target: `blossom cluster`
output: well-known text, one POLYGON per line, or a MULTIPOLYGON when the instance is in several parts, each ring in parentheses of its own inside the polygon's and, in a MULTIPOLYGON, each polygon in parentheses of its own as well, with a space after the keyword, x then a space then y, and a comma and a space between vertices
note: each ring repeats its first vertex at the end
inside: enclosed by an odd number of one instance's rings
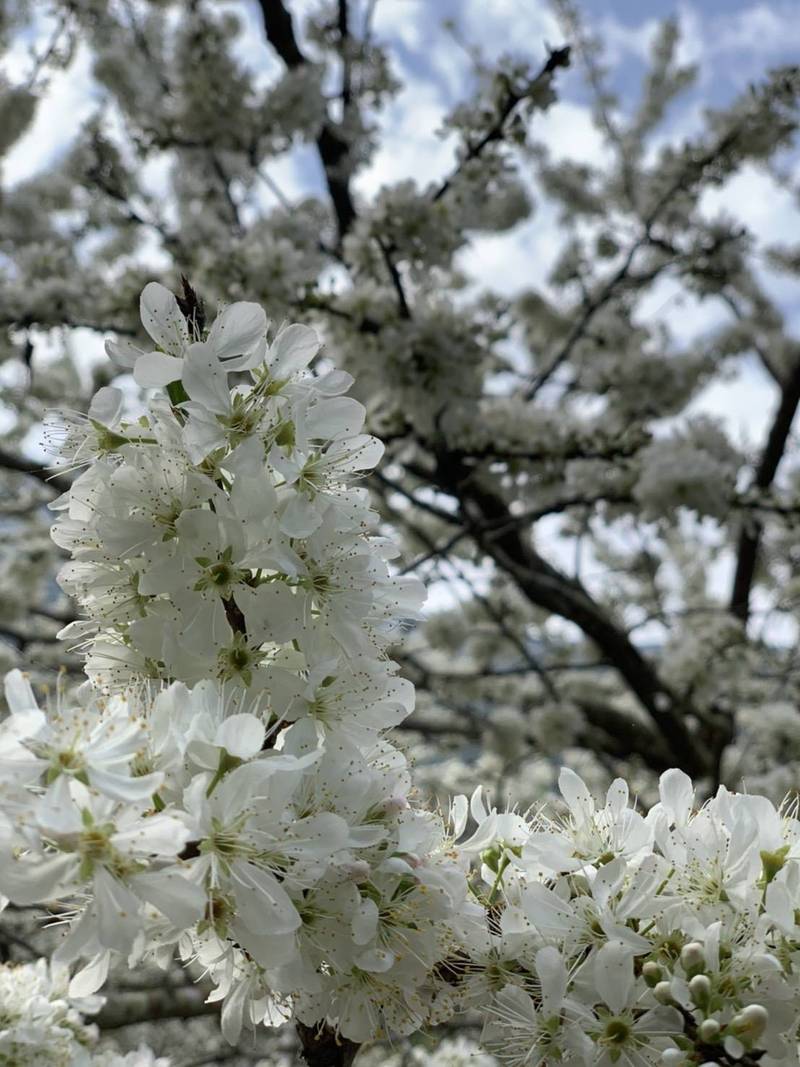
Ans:
POLYGON ((125 1054, 112 1049, 95 1048, 98 1036, 96 1025, 85 1023, 83 1014, 94 1014, 103 1003, 103 997, 72 994, 68 967, 40 959, 34 963, 16 964, 0 964, 0 1063, 9 1067, 169 1067, 169 1059, 157 1057, 145 1046, 125 1054))
POLYGON ((485 903, 489 922, 481 929, 471 922, 463 930, 464 956, 452 961, 453 997, 460 1007, 480 1007, 486 1019, 482 1041, 500 1062, 511 1067, 533 1067, 562 1063, 610 1065, 777 1064, 797 1064, 800 943, 800 825, 796 804, 778 810, 766 797, 731 793, 722 786, 711 800, 698 807, 690 778, 676 768, 662 774, 659 801, 644 815, 630 805, 627 786, 618 778, 598 805, 576 773, 563 768, 558 782, 567 809, 560 819, 540 812, 534 818, 488 808, 481 791, 453 803, 455 831, 462 834, 470 811, 478 827, 459 847, 472 856, 474 893, 485 903))
POLYGON ((265 313, 256 304, 236 303, 222 311, 208 330, 163 287, 151 283, 142 294, 142 320, 156 347, 150 353, 123 342, 109 343, 109 352, 142 386, 158 390, 143 415, 127 416, 121 390, 101 388, 85 417, 61 415, 60 454, 76 469, 85 468, 58 502, 54 537, 72 556, 59 577, 88 615, 64 634, 86 649, 89 680, 76 694, 60 690, 43 710, 19 670, 5 680, 10 715, 0 726, 3 765, 0 891, 19 905, 60 900, 69 932, 55 954, 60 962, 83 961, 72 983, 86 993, 99 988, 115 959, 199 962, 214 981, 225 1035, 235 1041, 243 1024, 279 1023, 291 1014, 310 1025, 327 1020, 353 1041, 416 1030, 430 1015, 434 999, 422 990, 451 948, 452 919, 468 892, 439 815, 411 807, 407 761, 384 734, 412 711, 414 692, 385 651, 399 620, 416 617, 423 596, 420 582, 390 575, 391 542, 378 535, 365 488, 352 484, 382 453, 380 442, 361 432, 365 408, 344 394, 351 378, 336 370, 314 375, 306 369, 320 347, 314 332, 301 325, 285 326, 268 343, 265 313))
POLYGON ((797 1064, 800 945, 800 819, 795 808, 722 788, 703 806, 681 770, 662 775, 659 802, 642 815, 618 779, 600 806, 574 771, 561 771, 562 813, 490 809, 481 790, 453 801, 449 819, 414 802, 409 763, 390 732, 414 710, 414 690, 388 654, 402 621, 420 617, 422 584, 389 570, 394 553, 358 480, 380 460, 381 444, 363 431, 366 410, 347 394, 351 377, 325 366, 314 331, 296 323, 271 332, 262 308, 245 302, 230 305, 205 329, 201 303, 151 283, 142 293, 142 317, 153 351, 118 340, 108 354, 152 395, 143 413, 128 413, 124 391, 103 387, 85 416, 62 413, 52 433, 66 462, 80 473, 56 504, 55 541, 71 555, 59 578, 86 613, 63 636, 85 651, 88 680, 74 692, 61 685, 42 706, 20 670, 5 678, 9 714, 0 724, 0 893, 15 904, 53 906, 66 932, 53 960, 70 968, 67 996, 92 997, 117 961, 169 964, 176 955, 211 978, 225 1036, 235 1043, 244 1027, 295 1019, 310 1027, 324 1024, 356 1044, 411 1033, 466 1011, 483 1016, 483 1059, 517 1067, 571 1063, 587 1065, 797 1064))

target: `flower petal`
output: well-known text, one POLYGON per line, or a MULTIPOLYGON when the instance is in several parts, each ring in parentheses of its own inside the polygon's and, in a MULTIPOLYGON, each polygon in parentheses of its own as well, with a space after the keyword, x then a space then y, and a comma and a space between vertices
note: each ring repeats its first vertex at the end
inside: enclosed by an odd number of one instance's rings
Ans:
POLYGON ((268 325, 266 315, 262 307, 255 303, 241 301, 228 306, 218 314, 210 330, 207 341, 217 358, 221 360, 248 353, 256 347, 265 334, 268 325))
POLYGON ((320 342, 316 331, 305 325, 297 323, 288 326, 281 330, 270 347, 268 358, 272 377, 278 379, 289 378, 298 371, 304 369, 319 350, 320 342))
POLYGON ((189 336, 186 321, 179 308, 175 295, 159 283, 151 282, 143 290, 140 301, 140 313, 143 326, 154 342, 167 353, 177 356, 182 355, 189 342, 189 336))
POLYGON ((137 360, 133 370, 133 378, 141 388, 159 388, 181 379, 184 360, 159 352, 145 353, 137 360))

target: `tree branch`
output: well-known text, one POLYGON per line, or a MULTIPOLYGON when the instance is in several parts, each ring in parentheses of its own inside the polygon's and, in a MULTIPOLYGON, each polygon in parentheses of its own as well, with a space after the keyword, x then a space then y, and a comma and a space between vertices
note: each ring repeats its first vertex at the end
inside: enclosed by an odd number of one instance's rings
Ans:
MULTIPOLYGON (((317 147, 337 221, 339 241, 346 235, 356 218, 356 212, 350 188, 346 165, 350 147, 330 118, 326 118, 316 140, 317 147)), ((282 0, 259 0, 266 35, 267 39, 288 69, 294 70, 309 62, 299 47, 296 37, 291 14, 282 0)))
POLYGON ((135 993, 127 993, 109 1000, 94 1020, 101 1030, 117 1029, 145 1022, 175 1018, 190 1018, 199 1016, 217 1014, 220 1009, 220 1002, 206 1002, 207 992, 199 987, 190 986, 181 988, 157 988, 135 993))
POLYGON ((473 532, 474 539, 501 570, 508 574, 530 602, 574 623, 600 650, 622 676, 647 712, 672 754, 673 759, 692 775, 702 775, 709 770, 708 753, 701 754, 684 721, 685 714, 690 711, 661 681, 655 669, 632 643, 623 629, 616 624, 578 581, 561 574, 524 542, 518 529, 510 528, 500 536, 487 535, 483 528, 486 522, 498 521, 508 513, 504 501, 468 478, 468 472, 458 465, 452 466, 452 457, 441 456, 436 476, 446 490, 461 499, 464 516, 473 532))
POLYGON ((570 47, 566 46, 559 49, 551 50, 547 60, 538 75, 521 91, 516 90, 511 84, 507 82, 507 94, 501 102, 493 123, 479 140, 469 146, 453 171, 441 184, 432 196, 434 202, 438 201, 447 193, 467 164, 479 157, 488 145, 501 139, 503 135, 506 123, 520 102, 533 93, 545 82, 549 83, 557 69, 569 67, 570 61, 570 47))
POLYGON ((0 467, 36 479, 57 494, 67 491, 71 484, 71 479, 66 475, 38 465, 29 460, 0 448, 0 467))
MULTIPOLYGON (((759 489, 767 489, 772 483, 785 450, 791 428, 800 400, 800 357, 783 385, 779 404, 755 475, 754 486, 759 489)), ((755 574, 763 525, 754 517, 749 524, 743 525, 738 542, 736 567, 730 601, 730 611, 745 624, 748 620, 750 609, 750 594, 755 574)))

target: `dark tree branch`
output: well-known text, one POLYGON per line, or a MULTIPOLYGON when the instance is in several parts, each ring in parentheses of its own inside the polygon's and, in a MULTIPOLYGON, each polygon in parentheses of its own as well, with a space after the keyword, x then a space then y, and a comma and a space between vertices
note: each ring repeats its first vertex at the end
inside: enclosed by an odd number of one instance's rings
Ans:
MULTIPOLYGON (((347 164, 349 145, 335 125, 328 116, 319 132, 316 142, 338 226, 339 242, 346 235, 356 218, 356 212, 350 188, 347 164)), ((289 70, 305 65, 308 61, 298 45, 290 12, 282 0, 259 0, 267 39, 289 70)))
MULTIPOLYGON (((725 153, 734 142, 738 133, 738 129, 729 132, 712 147, 689 161, 685 170, 663 193, 642 220, 642 233, 630 246, 627 255, 618 269, 600 289, 596 296, 585 302, 582 312, 560 347, 545 368, 534 377, 526 393, 526 399, 532 399, 549 380, 562 364, 570 358, 577 343, 585 336, 587 328, 597 313, 613 299, 622 285, 627 281, 635 258, 641 248, 653 242, 652 230, 667 207, 678 194, 695 186, 709 167, 725 153)), ((665 268, 666 264, 635 280, 640 285, 653 280, 665 268)))
MULTIPOLYGON (((785 450, 791 428, 800 400, 800 359, 799 359, 782 387, 780 401, 768 435, 767 441, 755 474, 754 486, 762 490, 770 488, 785 450)), ((754 517, 750 523, 743 525, 738 541, 736 566, 729 610, 746 624, 750 611, 750 594, 755 574, 763 525, 754 517)))
POLYGON ((500 521, 508 516, 506 504, 503 500, 475 483, 461 465, 452 463, 452 457, 440 455, 436 478, 445 490, 461 499, 464 517, 471 529, 475 540, 500 569, 510 576, 524 596, 532 603, 572 622, 595 644, 621 675, 647 712, 676 762, 691 774, 700 775, 708 772, 708 753, 701 753, 686 727, 685 716, 691 710, 662 683, 655 669, 633 644, 623 629, 617 625, 579 582, 560 573, 543 559, 522 537, 518 529, 509 529, 500 536, 487 535, 481 527, 488 521, 500 521))
POLYGON ((551 82, 556 69, 569 67, 570 61, 570 47, 566 46, 562 48, 551 50, 547 60, 538 75, 523 88, 517 89, 508 81, 507 92, 498 109, 494 121, 478 141, 468 146, 453 172, 441 183, 432 196, 434 202, 438 201, 446 194, 468 163, 478 158, 489 144, 500 140, 504 135, 506 123, 521 101, 532 94, 545 83, 551 82))
POLYGON ((66 475, 38 465, 29 460, 0 448, 0 467, 36 479, 57 494, 67 491, 71 484, 71 479, 66 475))
POLYGON ((101 1030, 117 1029, 145 1022, 176 1018, 188 1018, 219 1013, 220 1002, 206 1002, 206 991, 198 987, 190 986, 181 988, 157 988, 135 993, 127 993, 109 1000, 94 1020, 101 1030))

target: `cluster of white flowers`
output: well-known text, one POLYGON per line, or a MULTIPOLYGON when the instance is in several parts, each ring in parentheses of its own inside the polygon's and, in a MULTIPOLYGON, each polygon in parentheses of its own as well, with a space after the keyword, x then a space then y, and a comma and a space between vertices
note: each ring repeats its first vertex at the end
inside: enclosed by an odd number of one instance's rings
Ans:
POLYGON ((358 1061, 358 1067, 497 1067, 497 1061, 494 1056, 483 1051, 475 1041, 462 1035, 454 1038, 444 1038, 432 1048, 422 1045, 399 1049, 388 1052, 386 1048, 381 1046, 361 1054, 358 1061))
POLYGON ((142 415, 127 415, 121 391, 102 388, 85 417, 62 416, 62 455, 81 473, 59 502, 54 537, 72 555, 60 578, 88 615, 65 633, 86 650, 89 679, 75 694, 59 690, 43 710, 19 670, 5 679, 10 714, 0 725, 0 892, 19 905, 57 901, 67 932, 55 955, 58 965, 80 963, 65 988, 72 997, 92 996, 116 960, 199 963, 213 980, 225 1036, 235 1042, 243 1027, 295 1018, 310 1028, 323 1023, 354 1043, 407 1034, 466 1010, 483 1014, 486 1055, 513 1067, 571 1062, 588 1065, 796 1064, 800 965, 800 823, 795 810, 724 790, 698 809, 691 781, 677 769, 662 776, 660 801, 644 816, 629 805, 627 785, 617 779, 600 807, 575 772, 561 771, 564 817, 490 810, 480 789, 453 802, 449 827, 438 814, 412 805, 408 762, 387 736, 413 709, 414 692, 386 651, 400 620, 418 617, 423 587, 414 579, 391 576, 392 544, 376 533, 377 518, 356 479, 380 459, 381 444, 362 432, 365 409, 345 394, 351 379, 341 371, 310 372, 320 344, 311 329, 291 324, 269 338, 266 316, 256 304, 233 304, 206 330, 192 291, 181 300, 153 283, 142 294, 142 318, 157 348, 148 353, 121 342, 108 345, 111 356, 156 394, 142 415))
POLYGON ((69 971, 66 966, 41 959, 34 963, 16 964, 0 964, 0 1066, 5 1067, 170 1067, 169 1059, 157 1057, 145 1046, 125 1054, 112 1049, 95 1049, 98 1036, 97 1027, 84 1021, 83 1014, 93 1014, 102 1006, 104 998, 97 996, 80 996, 72 993, 69 971))
POLYGON ((100 997, 82 998, 71 997, 69 991, 70 976, 66 966, 49 963, 43 959, 34 964, 0 965, 0 1064, 18 1067, 68 1067, 91 1063, 90 1049, 96 1038, 96 1028, 85 1024, 80 1013, 96 1011, 102 1002, 100 997))
POLYGON ((381 443, 361 432, 365 409, 344 393, 351 379, 337 370, 314 376, 306 369, 320 346, 311 328, 287 325, 269 343, 263 309, 245 302, 225 308, 207 332, 167 289, 151 283, 142 294, 142 317, 157 352, 113 342, 108 351, 141 385, 159 390, 143 415, 126 417, 122 392, 104 387, 85 417, 61 415, 61 453, 72 466, 85 468, 59 502, 54 537, 73 556, 60 577, 88 614, 65 634, 87 648, 88 681, 77 694, 60 693, 43 711, 19 670, 6 677, 10 715, 0 726, 3 767, 0 890, 17 904, 65 900, 69 932, 56 954, 61 962, 85 961, 72 986, 86 993, 99 988, 115 958, 200 961, 214 981, 225 1035, 235 1041, 244 1023, 279 1022, 292 1014, 310 1025, 327 1020, 353 1041, 415 1030, 431 1016, 433 968, 451 953, 452 918, 467 896, 467 882, 452 855, 441 817, 409 805, 410 778, 405 758, 383 735, 411 712, 414 694, 384 650, 399 620, 416 617, 424 592, 417 579, 390 576, 391 543, 372 533, 377 520, 355 479, 381 457, 381 443))
POLYGON ((765 797, 730 793, 724 788, 698 809, 691 780, 680 770, 666 771, 660 781, 660 800, 644 816, 630 806, 627 786, 618 778, 600 806, 577 775, 565 768, 558 780, 567 811, 560 819, 489 810, 480 791, 453 803, 455 831, 463 833, 470 809, 478 828, 459 847, 475 856, 474 891, 487 908, 488 924, 481 929, 473 922, 463 927, 464 959, 452 961, 453 997, 461 1007, 480 1007, 485 1014, 484 1045, 508 1067, 534 1067, 566 1062, 607 1067, 617 1063, 629 1065, 797 1064, 800 991, 800 826, 795 805, 778 810, 765 797))

